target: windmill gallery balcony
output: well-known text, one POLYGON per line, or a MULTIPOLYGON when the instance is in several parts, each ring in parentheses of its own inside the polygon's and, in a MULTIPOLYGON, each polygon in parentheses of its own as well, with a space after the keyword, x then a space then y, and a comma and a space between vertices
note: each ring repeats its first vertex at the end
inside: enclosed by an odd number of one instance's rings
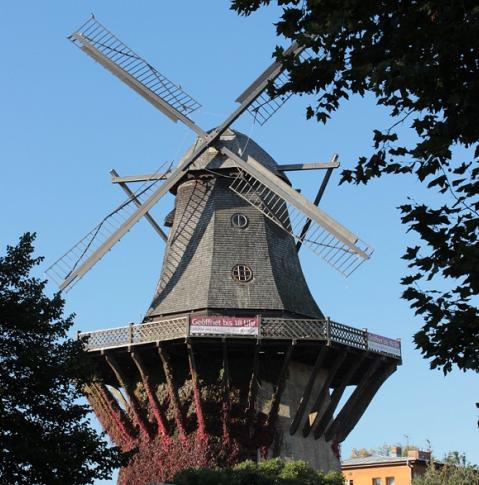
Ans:
POLYGON ((328 318, 317 319, 264 318, 258 317, 246 318, 203 316, 192 315, 158 320, 148 323, 136 324, 89 332, 78 332, 78 338, 84 339, 86 351, 103 353, 108 350, 119 349, 131 351, 133 347, 157 344, 161 342, 193 338, 199 341, 210 338, 235 339, 255 339, 260 346, 262 339, 269 339, 289 341, 293 344, 313 342, 324 342, 328 345, 342 345, 348 347, 351 352, 355 349, 371 352, 401 361, 401 350, 400 341, 370 333, 366 331, 332 321, 328 318))
MULTIPOLYGON (((191 433, 192 426, 199 437, 214 433, 229 443, 232 435, 238 436, 244 423, 251 428, 258 443, 251 446, 252 455, 264 449, 265 456, 274 455, 274 447, 268 440, 281 441, 282 455, 297 452, 297 442, 305 440, 310 443, 302 452, 314 464, 313 443, 333 443, 332 451, 321 455, 321 467, 335 464, 334 447, 343 441, 354 427, 383 383, 401 363, 401 342, 326 319, 304 319, 206 315, 192 314, 178 317, 77 334, 96 363, 102 381, 90 387, 87 394, 102 424, 117 443, 135 442, 135 433, 154 434, 152 424, 166 438, 172 430, 180 435, 191 433), (338 405, 348 386, 354 390, 339 411, 338 405), (270 429, 276 430, 274 438, 266 432, 270 429), (264 435, 257 431, 264 428, 264 435)), ((248 450, 242 449, 245 458, 248 450)))

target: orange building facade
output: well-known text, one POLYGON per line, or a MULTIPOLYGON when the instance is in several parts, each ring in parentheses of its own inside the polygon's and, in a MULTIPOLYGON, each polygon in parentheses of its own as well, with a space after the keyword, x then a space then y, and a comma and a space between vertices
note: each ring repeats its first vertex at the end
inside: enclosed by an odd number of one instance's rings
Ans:
POLYGON ((409 451, 407 457, 397 456, 401 454, 401 450, 397 447, 392 454, 395 456, 373 456, 347 459, 342 462, 342 472, 345 478, 345 485, 410 485, 415 477, 424 474, 431 457, 430 452, 425 452, 417 450, 409 451))

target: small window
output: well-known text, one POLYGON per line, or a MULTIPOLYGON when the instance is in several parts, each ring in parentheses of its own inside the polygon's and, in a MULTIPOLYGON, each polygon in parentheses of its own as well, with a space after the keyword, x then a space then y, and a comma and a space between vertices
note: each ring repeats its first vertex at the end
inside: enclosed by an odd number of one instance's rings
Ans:
POLYGON ((243 229, 247 227, 249 221, 247 217, 243 214, 239 213, 235 213, 231 218, 231 222, 232 226, 236 228, 243 229))
POLYGON ((246 282, 250 281, 253 277, 253 273, 250 267, 249 267, 245 265, 237 265, 233 267, 232 271, 232 275, 233 279, 234 279, 241 282, 246 282))
POLYGON ((386 477, 386 485, 395 485, 396 481, 395 483, 395 478, 393 477, 386 477))
POLYGON ((372 485, 381 485, 381 478, 372 478, 372 485))

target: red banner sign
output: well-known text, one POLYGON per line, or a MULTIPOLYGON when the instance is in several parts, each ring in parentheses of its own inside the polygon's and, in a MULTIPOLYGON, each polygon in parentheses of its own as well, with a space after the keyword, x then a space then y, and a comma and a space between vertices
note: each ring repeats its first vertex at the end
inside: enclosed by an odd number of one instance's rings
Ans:
POLYGON ((220 334, 243 335, 258 335, 259 327, 259 321, 258 317, 240 317, 218 316, 190 316, 190 335, 207 334, 220 334))

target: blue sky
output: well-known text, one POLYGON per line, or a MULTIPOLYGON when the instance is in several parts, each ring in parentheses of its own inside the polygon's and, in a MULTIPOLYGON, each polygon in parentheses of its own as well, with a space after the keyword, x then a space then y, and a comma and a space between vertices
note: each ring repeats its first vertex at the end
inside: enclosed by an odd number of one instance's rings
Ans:
MULTIPOLYGON (((78 240, 124 198, 120 189, 110 183, 108 171, 113 167, 122 175, 155 171, 164 161, 176 161, 194 139, 192 133, 181 125, 173 123, 65 39, 92 12, 123 41, 204 105, 193 117, 206 130, 221 122, 235 107, 234 100, 268 64, 276 41, 273 24, 277 11, 270 8, 246 20, 229 11, 229 2, 95 1, 65 2, 46 0, 42 2, 1 2, 0 48, 3 66, 0 78, 0 190, 1 214, 0 247, 14 243, 24 231, 37 231, 37 251, 46 257, 44 269, 78 240)), ((342 447, 345 458, 353 447, 376 447, 386 443, 409 442, 424 447, 429 439, 436 455, 441 456, 449 450, 465 451, 470 461, 479 463, 476 420, 477 375, 456 371, 444 378, 440 371, 431 371, 412 343, 412 336, 421 324, 401 298, 399 280, 407 271, 400 257, 406 245, 415 242, 400 223, 397 207, 410 195, 417 200, 435 200, 415 180, 400 176, 376 182, 367 187, 339 186, 337 170, 322 201, 321 207, 375 248, 374 257, 347 280, 306 250, 300 252, 307 281, 322 311, 335 320, 402 340, 404 364, 386 383, 342 447)), ((67 311, 76 313, 76 329, 91 330, 140 321, 149 303, 162 263, 163 243, 143 220, 93 270, 66 295, 67 311)), ((293 97, 264 127, 255 126, 247 113, 234 126, 253 138, 280 163, 326 161, 337 151, 343 168, 352 166, 359 155, 371 153, 371 130, 391 124, 386 113, 374 105, 372 98, 354 98, 340 110, 326 127, 304 119, 308 98, 293 97)), ((313 198, 321 180, 321 173, 292 174, 293 187, 300 187, 304 195, 313 198)), ((172 198, 163 199, 154 212, 160 221, 171 208, 172 198)))

